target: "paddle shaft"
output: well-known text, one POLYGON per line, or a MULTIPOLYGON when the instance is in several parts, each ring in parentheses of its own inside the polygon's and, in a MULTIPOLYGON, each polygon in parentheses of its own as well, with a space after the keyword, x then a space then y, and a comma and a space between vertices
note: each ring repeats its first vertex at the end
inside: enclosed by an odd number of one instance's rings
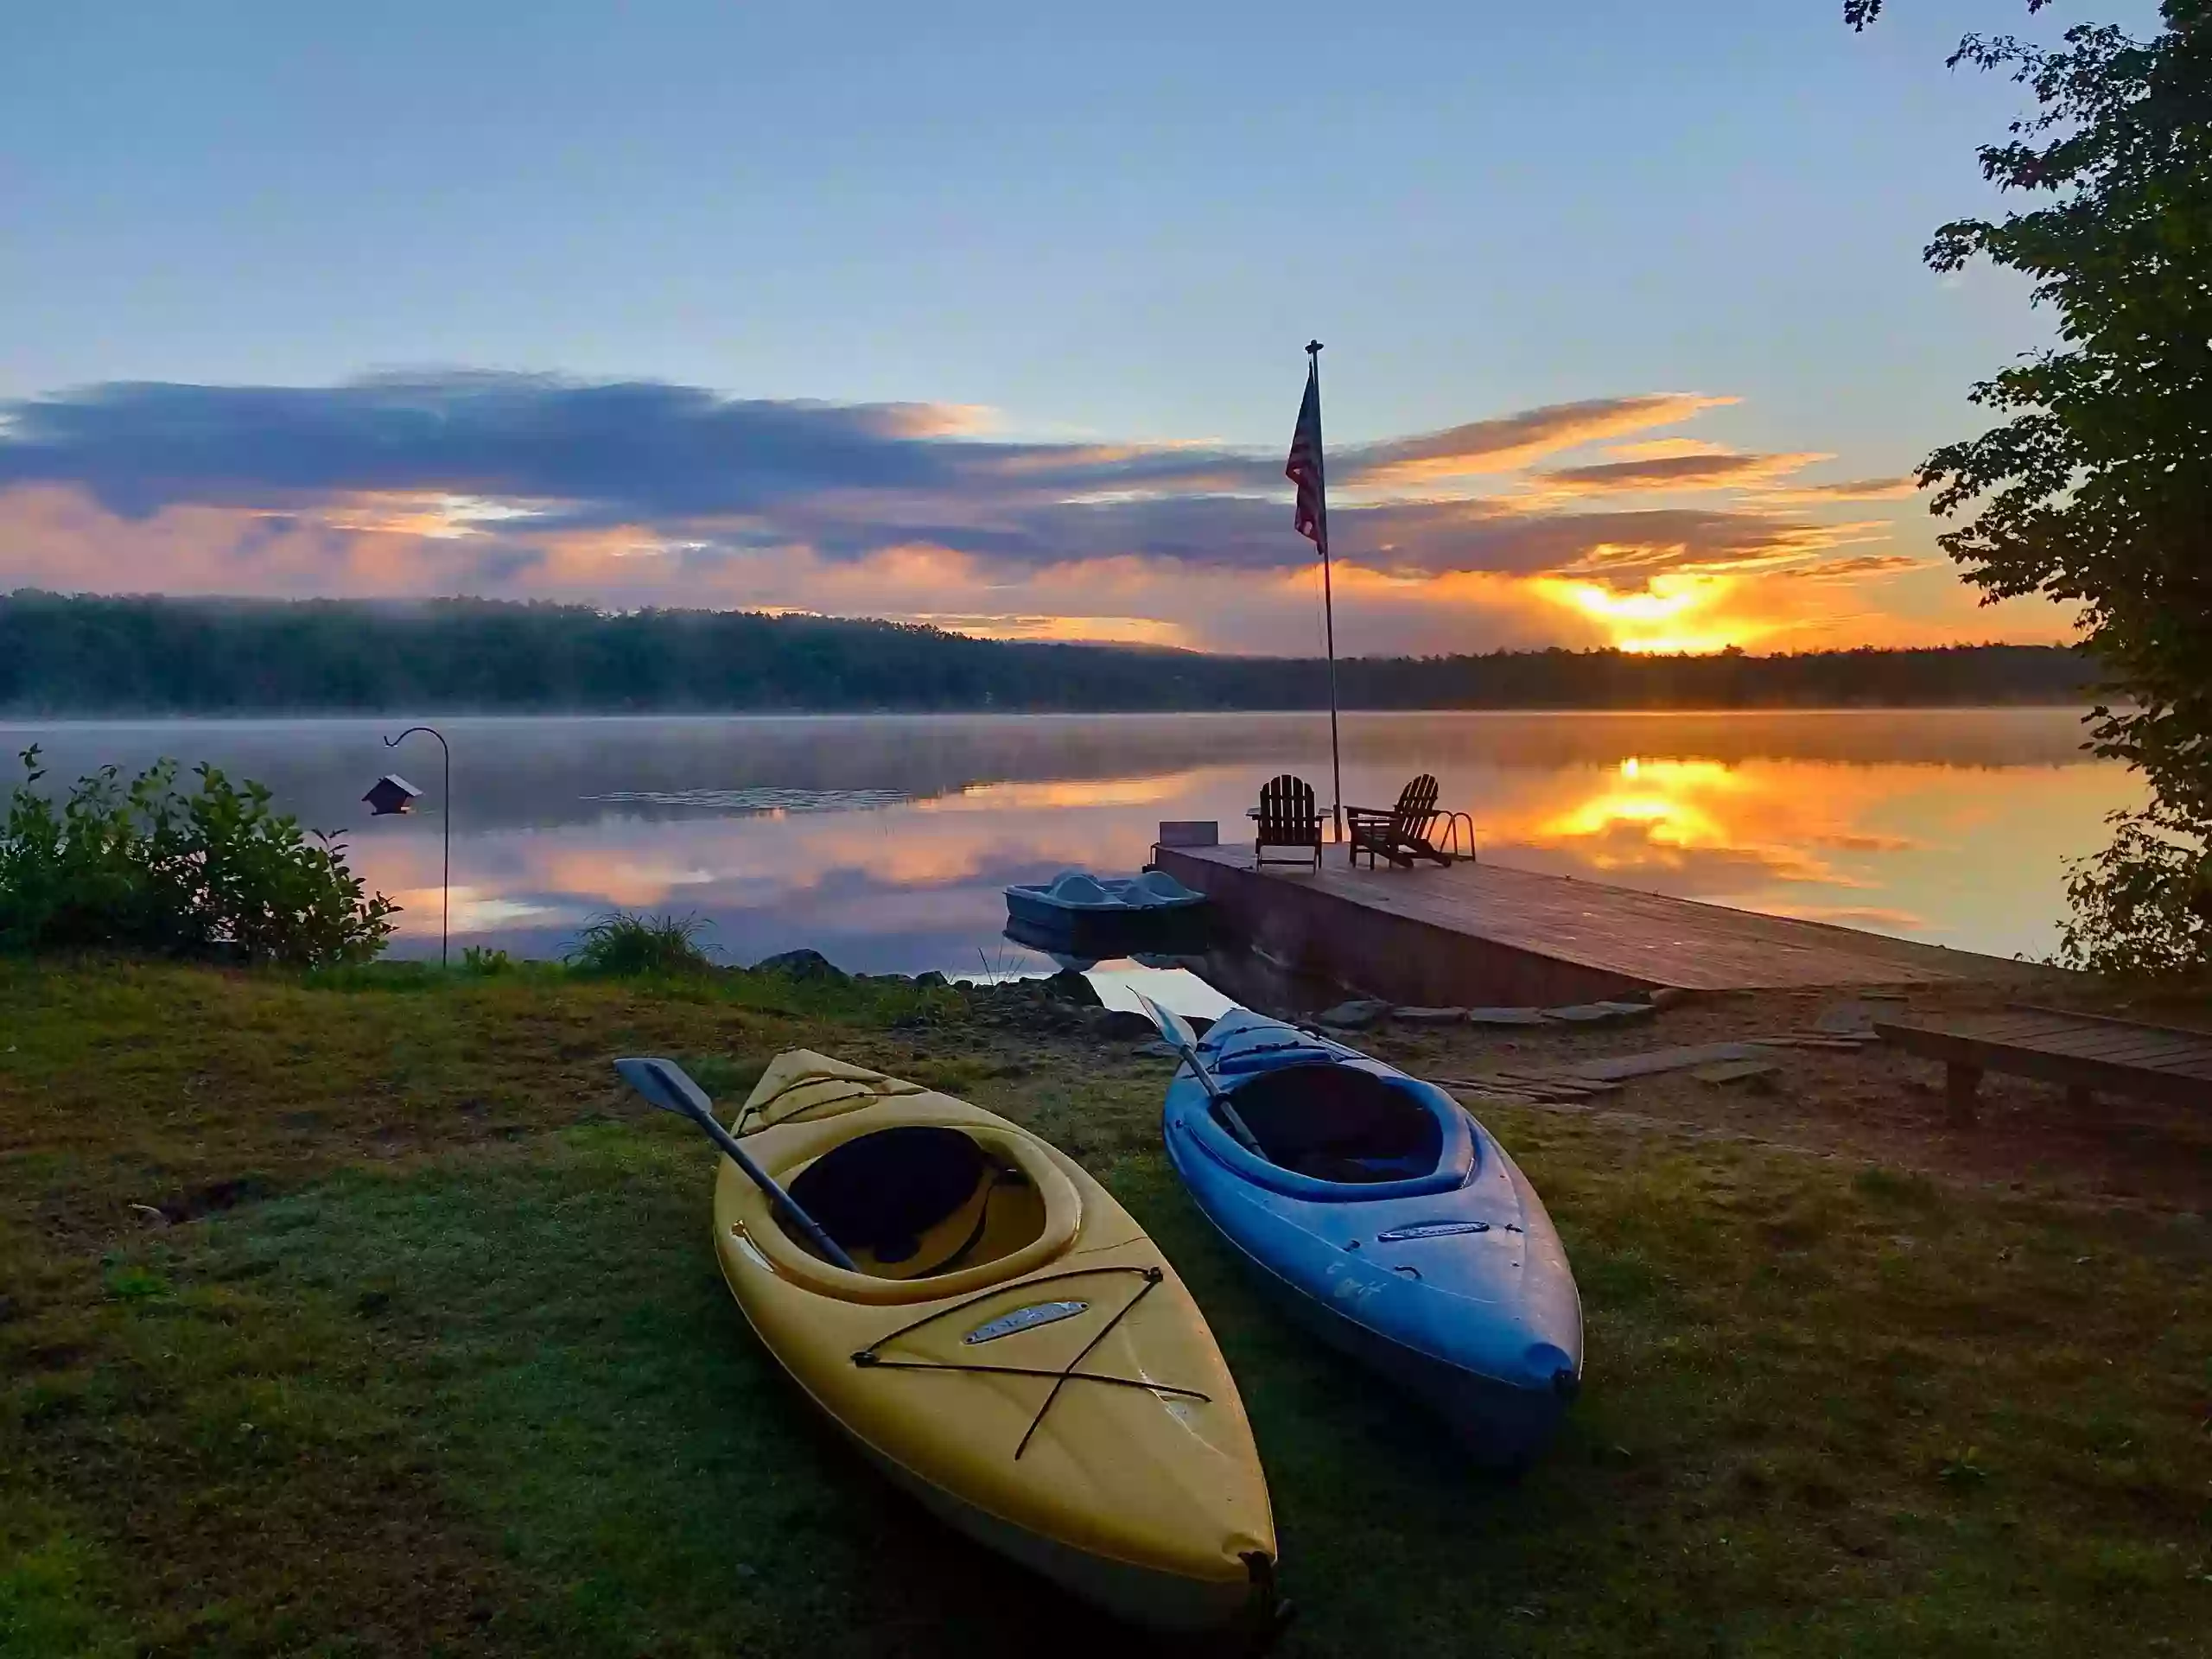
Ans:
POLYGON ((775 1212, 830 1262, 849 1272, 861 1271, 849 1254, 798 1204, 780 1185, 749 1157, 736 1139, 709 1114, 691 1110, 687 1113, 719 1147, 769 1199, 775 1212))
POLYGON ((1234 1135, 1247 1150, 1262 1158, 1266 1157, 1255 1136, 1230 1102, 1230 1095, 1205 1067, 1194 1048, 1170 1036, 1169 1040, 1189 1066, 1208 1095, 1210 1102, 1234 1135))
POLYGON ((1235 1138, 1250 1153, 1265 1160, 1266 1156, 1258 1141, 1230 1102, 1228 1095, 1205 1067, 1198 1055, 1192 1030, 1181 1019, 1139 991, 1135 993, 1141 1008, 1166 1041, 1189 1066, 1235 1138))

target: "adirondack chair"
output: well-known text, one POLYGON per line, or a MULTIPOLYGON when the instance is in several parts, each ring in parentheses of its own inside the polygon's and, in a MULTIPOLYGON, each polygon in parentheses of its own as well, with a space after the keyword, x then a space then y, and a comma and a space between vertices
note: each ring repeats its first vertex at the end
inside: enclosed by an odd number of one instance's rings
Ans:
POLYGON ((1295 776, 1286 774, 1274 777, 1263 786, 1254 817, 1255 821, 1255 863, 1302 861, 1319 870, 1321 864, 1321 827, 1312 786, 1295 776), (1294 858, 1268 856, 1271 849, 1294 852, 1294 858))
POLYGON ((1452 855, 1434 844, 1433 835, 1439 821, 1464 815, 1446 815, 1437 809, 1439 785, 1433 775, 1423 773, 1406 785, 1393 809, 1345 806, 1350 861, 1355 868, 1363 852, 1373 868, 1379 858, 1403 868, 1411 868, 1417 858, 1449 867, 1452 855))

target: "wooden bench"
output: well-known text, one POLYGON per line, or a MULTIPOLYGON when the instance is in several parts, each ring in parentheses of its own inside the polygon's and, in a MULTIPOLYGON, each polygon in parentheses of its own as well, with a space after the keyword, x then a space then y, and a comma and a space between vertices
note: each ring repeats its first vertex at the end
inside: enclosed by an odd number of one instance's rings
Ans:
POLYGON ((1972 1122, 1981 1079, 1987 1070, 2029 1077, 2065 1086, 2070 1105, 2087 1106, 2099 1091, 2184 1105, 2212 1105, 2212 1034, 2112 1018, 2013 1004, 1998 1014, 1956 1015, 1939 1020, 1876 1020, 1873 1028, 1885 1041, 1946 1065, 1948 1103, 1955 1120, 1972 1122))

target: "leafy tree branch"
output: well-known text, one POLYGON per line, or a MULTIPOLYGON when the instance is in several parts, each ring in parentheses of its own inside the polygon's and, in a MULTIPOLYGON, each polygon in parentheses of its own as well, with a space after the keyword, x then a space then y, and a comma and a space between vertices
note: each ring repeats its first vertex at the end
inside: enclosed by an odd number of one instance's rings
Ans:
POLYGON ((1978 153, 1985 178, 2034 205, 1997 219, 1966 219, 1942 226, 1925 253, 1929 266, 1948 274, 1980 258, 2030 277, 2033 303, 2056 311, 2059 340, 1974 386, 1973 402, 2006 418, 1980 436, 1937 448, 1919 472, 1939 516, 1974 515, 1937 539, 1989 601, 2034 594, 2078 607, 2084 645, 2107 671, 2111 702, 2094 710, 2091 747, 2141 769, 2154 792, 2151 812, 2122 819, 2113 849, 2077 872, 2069 959, 2109 966, 2127 959, 2126 928, 2140 924, 2143 967, 2171 973, 2180 961, 2212 967, 2212 0, 2164 0, 2160 32, 2142 41, 2112 25, 2075 25, 2056 48, 1969 35, 1950 60, 2008 74, 2031 93, 2034 108, 1978 153))

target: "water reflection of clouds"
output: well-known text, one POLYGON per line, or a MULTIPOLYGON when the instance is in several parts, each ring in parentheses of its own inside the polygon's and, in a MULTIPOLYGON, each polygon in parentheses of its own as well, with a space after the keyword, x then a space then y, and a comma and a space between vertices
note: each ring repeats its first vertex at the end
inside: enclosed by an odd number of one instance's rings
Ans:
POLYGON ((903 804, 912 798, 906 791, 887 790, 831 790, 760 787, 740 789, 618 790, 582 798, 591 802, 707 810, 732 814, 779 816, 793 813, 852 810, 903 804))
MULTIPOLYGON (((976 943, 1027 962, 1026 955, 999 944, 1003 886, 1069 866, 1132 867, 1142 859, 1166 795, 1134 787, 1099 791, 1110 805, 1072 809, 1059 789, 979 791, 947 811, 942 801, 850 814, 648 819, 616 814, 539 830, 486 832, 457 836, 454 858, 469 885, 455 889, 454 930, 539 953, 550 952, 592 912, 612 907, 696 912, 714 920, 713 940, 736 960, 804 944, 842 949, 841 963, 862 970, 974 969, 976 943)), ((361 849, 364 874, 404 903, 403 944, 435 937, 439 851, 433 838, 417 834, 361 849)))
POLYGON ((1896 785, 1887 768, 1843 768, 1823 763, 1646 760, 1630 756, 1611 773, 1564 772, 1529 791, 1524 801, 1483 825, 1489 845, 1564 854, 1590 874, 1671 878, 1665 889, 1694 897, 1737 892, 1751 880, 1846 887, 1865 887, 1869 880, 1820 852, 1902 852, 1916 844, 1912 838, 1860 828, 1871 804, 1885 799, 1896 785))
POLYGON ((2100 844, 2104 814, 2136 798, 2135 782, 2118 768, 2091 765, 1950 767, 1750 760, 1729 767, 1642 766, 1617 778, 1553 779, 1521 805, 1492 816, 1490 845, 1502 861, 1771 912, 1923 938, 2001 954, 2048 950, 2062 907, 2065 861, 2100 844))
MULTIPOLYGON (((456 894, 455 931, 549 951, 593 912, 614 906, 693 911, 714 919, 715 942, 734 960, 810 944, 861 970, 975 969, 978 952, 1001 951, 1002 886, 1071 867, 1134 868, 1162 817, 1216 817, 1233 839, 1259 768, 1228 766, 1118 779, 1007 781, 894 806, 846 812, 649 818, 612 811, 593 821, 461 836, 455 856, 468 881, 456 894)), ((2009 950, 2042 940, 2056 914, 2062 853, 2091 843, 2099 818, 2126 793, 2126 779, 2101 766, 1960 768, 1756 760, 1731 763, 1626 758, 1609 767, 1484 768, 1446 798, 1471 800, 1487 858, 1812 919, 2009 950), (1993 858, 1986 825, 2008 825, 2008 842, 1993 858)), ((410 941, 435 936, 436 845, 420 836, 379 843, 363 861, 371 879, 403 899, 410 941)), ((1389 785, 1360 776, 1377 797, 1389 785)))
POLYGON ((953 794, 915 802, 916 810, 926 812, 1001 811, 1011 810, 1053 810, 1166 804, 1189 794, 1202 772, 1194 768, 1164 776, 1089 780, 1012 781, 971 785, 953 794))
MULTIPOLYGON (((454 932, 468 941, 552 954, 594 912, 614 906, 700 912, 732 960, 810 944, 855 969, 965 971, 1020 954, 1000 939, 1005 884, 1048 879, 1062 867, 1134 869, 1163 818, 1216 818, 1233 842, 1264 778, 1296 771, 1329 793, 1325 716, 1224 715, 1181 717, 456 721, 445 725, 455 745, 454 932)), ((2104 813, 2139 798, 2127 773, 2080 756, 2078 719, 2064 710, 1743 715, 1351 715, 1344 720, 1344 798, 1385 805, 1414 772, 1435 772, 1447 804, 1471 813, 1486 859, 2005 953, 2049 950, 2062 907, 2064 861, 2102 844, 2104 813)), ((385 761, 375 722, 270 722, 18 726, 8 741, 48 743, 57 776, 171 753, 269 781, 281 806, 309 823, 348 824, 356 868, 404 904, 402 950, 435 951, 442 800, 426 799, 423 816, 364 823, 357 797, 385 761)))

